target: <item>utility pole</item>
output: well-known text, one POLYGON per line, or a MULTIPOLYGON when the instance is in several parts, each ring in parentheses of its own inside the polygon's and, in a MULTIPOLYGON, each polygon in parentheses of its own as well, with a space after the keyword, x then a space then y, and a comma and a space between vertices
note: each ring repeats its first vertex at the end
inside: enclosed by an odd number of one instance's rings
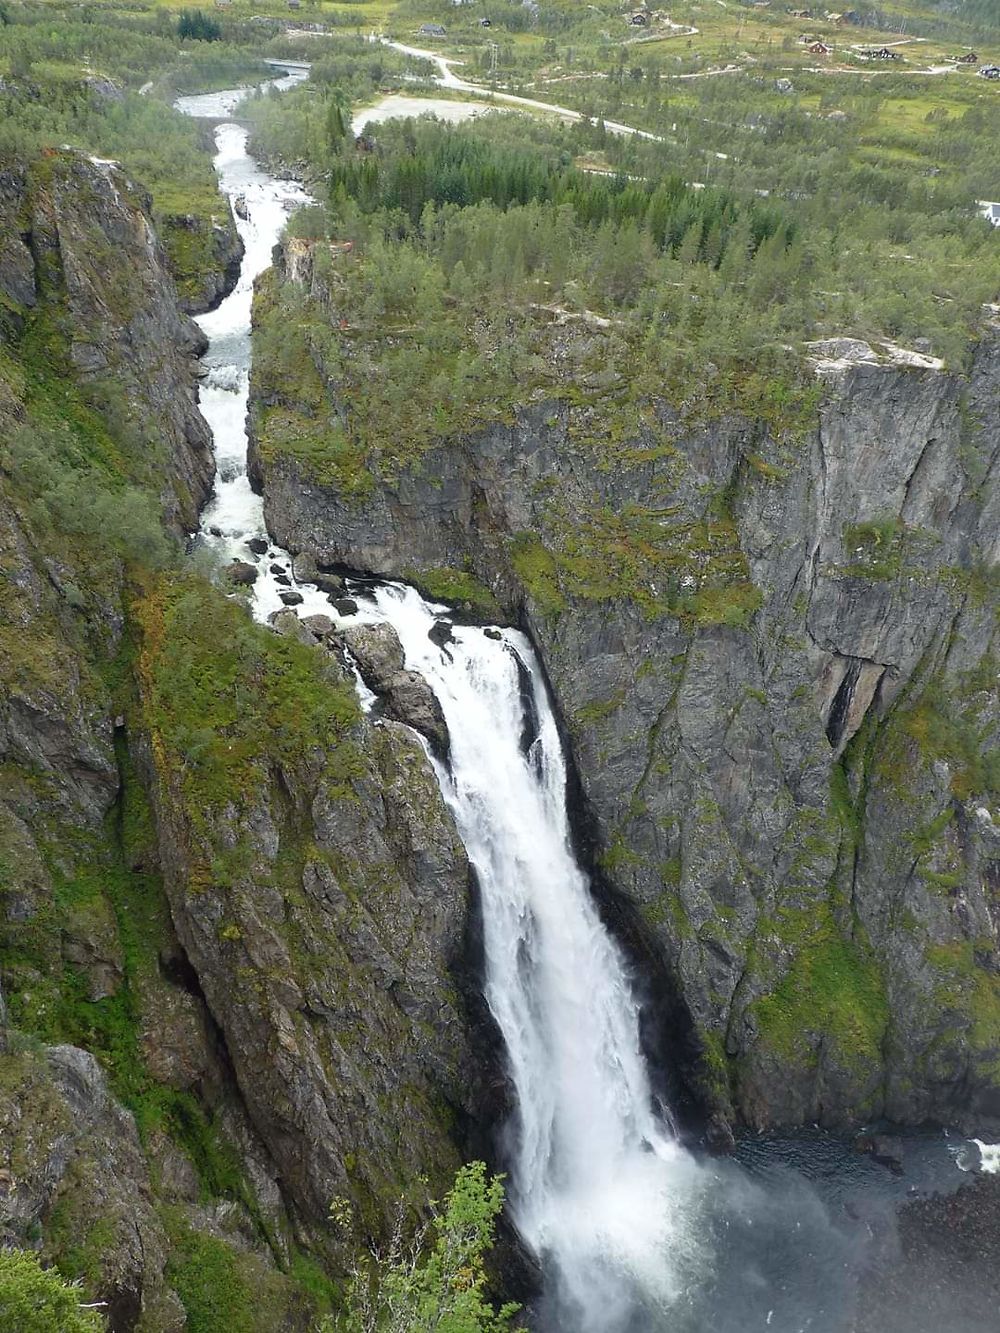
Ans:
POLYGON ((496 78, 498 71, 498 64, 499 48, 497 42, 490 42, 489 46, 490 50, 490 71, 491 77, 496 78))

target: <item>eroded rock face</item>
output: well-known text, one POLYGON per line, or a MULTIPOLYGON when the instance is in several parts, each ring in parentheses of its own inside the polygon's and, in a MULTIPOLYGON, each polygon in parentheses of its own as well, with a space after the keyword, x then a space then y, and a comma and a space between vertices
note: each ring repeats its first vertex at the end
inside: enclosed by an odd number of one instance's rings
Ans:
POLYGON ((197 407, 195 357, 205 344, 201 332, 178 308, 176 291, 149 216, 149 198, 113 164, 99 163, 69 151, 52 154, 27 170, 6 172, 0 180, 0 289, 8 300, 4 318, 15 332, 29 310, 46 301, 59 304, 73 372, 90 385, 100 410, 126 414, 136 438, 134 448, 161 452, 160 467, 171 483, 162 490, 165 507, 172 520, 188 530, 196 525, 198 511, 209 494, 214 471, 209 431, 197 407))
POLYGON ((676 980, 703 1051, 700 1086, 714 1106, 756 1124, 846 1120, 881 1113, 902 1121, 1000 1114, 1000 938, 995 896, 1000 878, 1000 821, 988 755, 996 742, 995 636, 1000 378, 1000 336, 986 332, 967 380, 893 357, 827 358, 821 365, 822 403, 812 428, 784 439, 750 418, 688 423, 667 402, 648 402, 617 443, 582 409, 554 401, 522 408, 511 425, 493 425, 432 449, 417 465, 380 476, 375 450, 366 462, 375 484, 363 496, 318 483, 285 454, 257 460, 269 526, 277 541, 316 560, 402 578, 468 569, 537 640, 556 693, 584 790, 587 830, 608 881, 676 980))
MULTIPOLYGON (((424 751, 408 729, 390 721, 375 725, 359 721, 350 753, 303 755, 297 766, 275 770, 251 799, 218 819, 188 810, 170 766, 148 761, 173 921, 231 1055, 235 1077, 256 1131, 276 1166, 285 1193, 308 1222, 322 1223, 334 1197, 351 1199, 374 1230, 383 1226, 403 1185, 422 1176, 445 1183, 460 1159, 448 1125, 478 1115, 482 1062, 472 1047, 461 988, 470 874, 467 859, 424 751), (204 871, 223 853, 239 847, 239 869, 227 876, 204 871)), ((327 655, 329 671, 344 680, 334 657, 300 626, 315 653, 327 655)), ((292 632, 291 613, 278 612, 275 628, 292 632)))
POLYGON ((0 1099, 0 1239, 19 1246, 45 1226, 68 1230, 79 1253, 86 1252, 98 1270, 91 1287, 105 1303, 112 1328, 130 1329, 145 1315, 153 1328, 179 1331, 184 1328, 184 1309, 163 1278, 169 1243, 152 1203, 147 1163, 133 1119, 110 1095, 103 1073, 92 1055, 73 1046, 57 1046, 40 1053, 5 1054, 0 1099))

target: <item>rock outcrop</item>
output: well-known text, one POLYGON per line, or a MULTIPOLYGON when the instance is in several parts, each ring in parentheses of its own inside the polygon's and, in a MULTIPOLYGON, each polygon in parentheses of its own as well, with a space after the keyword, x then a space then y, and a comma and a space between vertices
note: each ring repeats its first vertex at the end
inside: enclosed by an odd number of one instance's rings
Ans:
MULTIPOLYGON (((322 478, 278 440, 254 453, 274 540, 311 559, 440 586, 446 577, 478 583, 536 639, 554 688, 584 792, 586 829, 606 882, 676 981, 701 1051, 700 1090, 716 1108, 756 1125, 820 1120, 831 1125, 878 1113, 905 1122, 1000 1114, 1000 956, 996 658, 1000 336, 986 329, 967 379, 898 354, 816 358, 821 403, 807 426, 786 435, 737 413, 706 422, 655 398, 623 410, 614 433, 603 427, 609 409, 552 399, 516 409, 511 420, 440 441, 416 459, 379 469, 380 442, 369 442, 364 486, 322 478)), ((329 388, 327 410, 336 425, 346 410, 329 388)))
POLYGON ((205 346, 202 331, 181 313, 164 254, 150 221, 150 199, 112 163, 94 161, 73 152, 53 151, 29 167, 4 173, 0 180, 0 287, 4 300, 0 331, 16 337, 31 312, 35 343, 32 355, 45 358, 48 370, 79 382, 97 414, 114 419, 138 471, 166 479, 161 496, 168 518, 189 531, 209 493, 214 472, 209 430, 197 407, 195 356, 205 346))
POLYGON ((447 754, 449 741, 447 727, 440 704, 430 687, 419 673, 405 669, 403 650, 393 626, 384 624, 352 626, 343 631, 342 637, 368 688, 383 698, 387 715, 411 726, 428 738, 442 756, 447 754))
MULTIPOLYGON (((163 527, 191 527, 213 476, 207 428, 196 407, 195 357, 202 335, 182 313, 142 196, 113 165, 57 151, 0 177, 0 980, 0 1241, 35 1248, 107 1306, 113 1333, 179 1333, 223 1307, 234 1328, 305 1333, 329 1307, 333 1290, 315 1257, 360 1245, 422 1173, 437 1192, 458 1162, 457 1132, 476 1114, 476 1076, 462 994, 447 959, 463 957, 468 867, 419 742, 395 723, 359 733, 328 754, 298 718, 324 715, 326 690, 353 727, 357 703, 335 659, 307 628, 304 654, 331 678, 266 648, 281 641, 201 581, 203 630, 221 657, 175 703, 211 705, 202 724, 169 729, 134 675, 139 624, 158 597, 157 559, 170 563, 163 527), (226 765, 233 765, 230 704, 210 693, 248 653, 267 681, 289 692, 253 726, 260 784, 224 810, 184 800, 184 778, 206 765, 206 740, 218 726, 226 765), (326 1215, 335 1195, 355 1202, 360 1234, 335 1236, 326 1215), (157 801, 155 821, 139 768, 157 801)), ((181 676, 188 638, 142 640, 147 663, 171 653, 170 672, 181 676)), ((236 685, 241 705, 260 683, 253 671, 236 685)))
POLYGON ((234 605, 182 586, 167 589, 143 609, 142 693, 148 740, 143 764, 152 790, 165 882, 178 937, 223 1036, 243 1101, 296 1212, 313 1228, 324 1222, 332 1199, 349 1199, 370 1228, 384 1228, 397 1198, 421 1177, 441 1186, 458 1164, 454 1127, 478 1120, 486 1095, 482 1061, 472 1044, 467 1013, 475 983, 465 968, 469 865, 425 753, 411 732, 393 721, 373 725, 360 717, 351 676, 290 610, 275 616, 276 634, 252 626, 234 605), (219 694, 188 700, 175 657, 177 643, 187 644, 182 680, 220 681, 219 694), (243 636, 242 665, 226 688, 231 635, 243 636), (189 737, 199 736, 200 757, 192 762, 189 737))

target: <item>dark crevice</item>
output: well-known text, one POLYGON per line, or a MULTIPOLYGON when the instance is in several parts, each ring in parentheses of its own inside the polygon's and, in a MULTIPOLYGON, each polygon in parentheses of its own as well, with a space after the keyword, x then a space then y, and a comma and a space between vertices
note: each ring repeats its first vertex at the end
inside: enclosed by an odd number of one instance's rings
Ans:
POLYGON ((839 745, 847 725, 850 707, 860 674, 862 664, 860 659, 851 659, 839 686, 830 709, 825 730, 830 744, 835 748, 839 745))

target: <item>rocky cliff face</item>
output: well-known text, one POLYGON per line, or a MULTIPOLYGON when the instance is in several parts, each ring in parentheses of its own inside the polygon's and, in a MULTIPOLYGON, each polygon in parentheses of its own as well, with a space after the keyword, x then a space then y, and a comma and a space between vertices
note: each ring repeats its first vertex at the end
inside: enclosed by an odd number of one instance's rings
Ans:
MULTIPOLYGON (((787 435, 738 414, 700 420, 665 400, 645 399, 608 432, 607 412, 563 397, 516 408, 511 419, 442 440, 414 461, 384 465, 385 441, 366 441, 364 485, 338 485, 289 442, 266 434, 276 376, 257 389, 255 468, 274 538, 319 560, 404 577, 522 622, 536 639, 551 678, 584 789, 588 827, 606 879, 678 986, 701 1051, 699 1083, 716 1108, 756 1125, 888 1116, 904 1122, 1000 1114, 1000 951, 996 661, 1000 335, 988 328, 965 378, 898 353, 842 342, 812 349, 819 400, 811 425, 787 435)), ((347 408, 329 383, 325 409, 287 389, 280 405, 340 431, 347 408)), ((301 301, 335 306, 306 271, 301 301)))
POLYGON ((149 216, 150 200, 114 164, 90 160, 71 152, 54 152, 27 167, 6 172, 0 178, 0 326, 13 337, 28 327, 31 357, 45 368, 87 387, 92 406, 105 417, 116 414, 135 437, 135 452, 144 454, 150 473, 157 470, 169 483, 161 495, 169 518, 187 529, 196 526, 198 512, 208 495, 214 471, 208 429, 197 408, 195 356, 204 342, 199 329, 179 311, 175 288, 149 216))
POLYGON ((352 682, 333 654, 288 615, 283 640, 245 625, 239 610, 203 603, 196 589, 173 589, 144 604, 141 679, 149 736, 147 758, 173 921, 231 1055, 237 1084, 288 1195, 308 1223, 322 1223, 333 1199, 349 1199, 369 1225, 380 1230, 398 1199, 420 1176, 443 1184, 459 1164, 450 1131, 477 1117, 478 1056, 471 1047, 461 988, 470 868, 424 751, 408 728, 392 722, 371 726, 359 716, 352 682), (233 687, 189 700, 186 686, 205 677, 222 680, 232 634, 244 635, 233 687), (210 640, 198 625, 211 610, 210 640), (185 661, 178 662, 176 643, 185 644, 185 661), (243 717, 231 716, 234 694, 243 717))
POLYGON ((328 646, 271 634, 207 583, 178 576, 162 529, 191 527, 213 476, 207 431, 195 401, 197 330, 182 314, 141 194, 113 166, 59 152, 0 176, 0 1243, 33 1246, 107 1305, 114 1333, 232 1327, 267 1333, 311 1329, 335 1295, 327 1273, 375 1231, 418 1177, 435 1193, 445 1185, 490 1093, 477 1070, 463 990, 468 867, 421 745, 400 725, 368 726, 328 646), (337 1232, 326 1219, 335 1197, 353 1206, 360 1234, 337 1232))

